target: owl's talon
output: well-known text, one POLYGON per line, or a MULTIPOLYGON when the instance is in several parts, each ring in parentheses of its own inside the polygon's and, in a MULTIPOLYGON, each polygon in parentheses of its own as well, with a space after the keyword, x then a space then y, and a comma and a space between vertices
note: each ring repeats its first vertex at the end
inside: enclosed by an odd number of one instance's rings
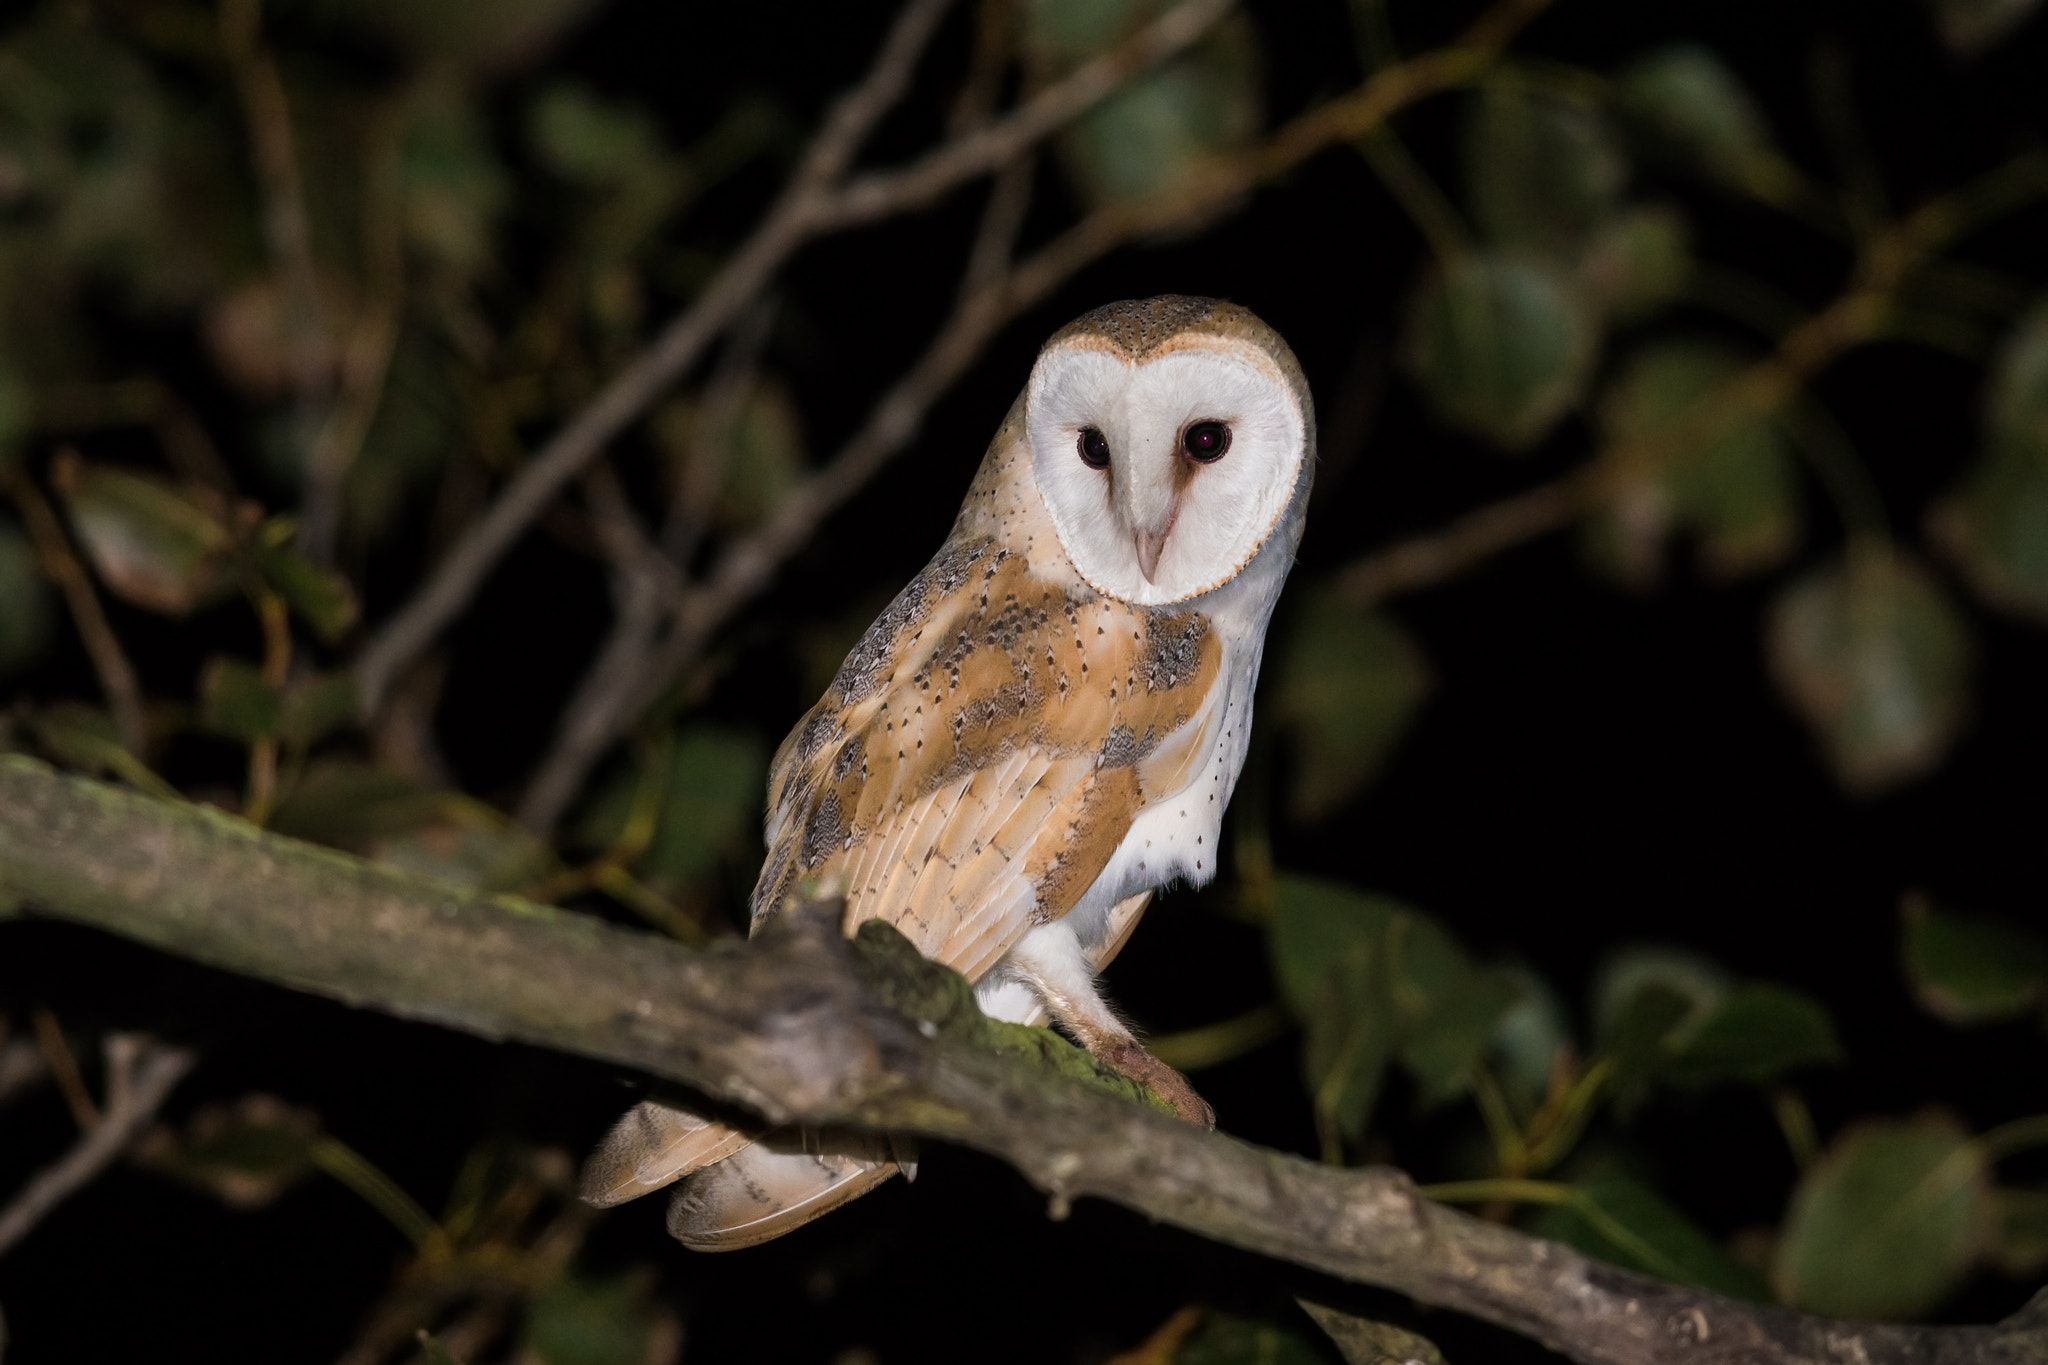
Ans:
POLYGON ((1145 1085, 1169 1104, 1184 1121, 1211 1131, 1215 1128, 1215 1111, 1196 1091, 1182 1074, 1150 1053, 1134 1040, 1126 1040, 1102 1053, 1101 1059, 1122 1074, 1145 1085))

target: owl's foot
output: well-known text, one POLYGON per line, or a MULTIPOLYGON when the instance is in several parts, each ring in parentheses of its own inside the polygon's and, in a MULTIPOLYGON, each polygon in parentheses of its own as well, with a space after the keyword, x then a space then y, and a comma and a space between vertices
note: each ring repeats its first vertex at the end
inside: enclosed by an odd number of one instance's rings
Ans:
POLYGON ((1123 1038, 1097 1050, 1099 1059, 1121 1073, 1145 1085, 1168 1103, 1183 1120, 1209 1130, 1215 1129, 1214 1109, 1201 1098, 1183 1075, 1150 1053, 1134 1039, 1123 1038))

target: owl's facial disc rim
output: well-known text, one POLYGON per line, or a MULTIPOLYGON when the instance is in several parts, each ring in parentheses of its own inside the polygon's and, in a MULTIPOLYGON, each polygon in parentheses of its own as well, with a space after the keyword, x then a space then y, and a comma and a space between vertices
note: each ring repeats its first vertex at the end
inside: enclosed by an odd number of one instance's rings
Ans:
POLYGON ((1081 336, 1042 352, 1026 391, 1026 440, 1040 495, 1068 561, 1082 578, 1107 597, 1146 606, 1177 605, 1215 590, 1244 571, 1286 521, 1302 482, 1308 435, 1306 401, 1268 352, 1237 337, 1198 335, 1177 337, 1138 360, 1095 337, 1081 336), (1220 448, 1198 452, 1195 431, 1221 426, 1220 448), (1090 434, 1098 436, 1104 464, 1088 459, 1090 434), (1194 503, 1193 521, 1182 515, 1194 503))

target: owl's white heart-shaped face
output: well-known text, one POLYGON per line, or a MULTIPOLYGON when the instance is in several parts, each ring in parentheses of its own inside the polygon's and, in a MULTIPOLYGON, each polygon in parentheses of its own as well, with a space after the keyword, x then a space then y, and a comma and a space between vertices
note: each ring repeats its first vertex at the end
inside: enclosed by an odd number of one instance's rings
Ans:
POLYGON ((1243 570, 1280 525, 1297 491, 1308 442, 1308 418, 1295 388, 1267 350, 1232 336, 1190 332, 1133 360, 1123 349, 1085 334, 1054 342, 1038 358, 1027 388, 1026 428, 1035 478, 1064 548, 1078 572, 1098 591, 1126 601, 1154 606, 1178 602, 1217 588, 1243 570))

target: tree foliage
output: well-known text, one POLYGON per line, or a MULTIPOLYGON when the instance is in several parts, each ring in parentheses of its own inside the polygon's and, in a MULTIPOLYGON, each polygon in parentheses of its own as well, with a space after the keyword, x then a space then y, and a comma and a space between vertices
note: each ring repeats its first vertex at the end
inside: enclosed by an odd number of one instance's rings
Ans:
MULTIPOLYGON (((223 0, 219 3, 34 5, 0 30, 0 745, 462 888, 564 905, 703 945, 742 934, 768 755, 869 619, 932 546, 1039 338, 1084 306, 1143 291, 1234 293, 1292 334, 1319 396, 1324 450, 1309 538, 1270 641, 1256 734, 1215 889, 1158 911, 1145 933, 1196 944, 1137 983, 1157 1052, 1227 1091, 1221 1121, 1340 1166, 1393 1160, 1429 1194, 1663 1279, 1822 1314, 1907 1321, 1994 1314, 2048 1271, 2048 1099, 2018 1079, 1993 1101, 1950 1093, 1943 1061, 1990 1039, 2037 1067, 2048 1014, 2048 934, 2023 918, 2037 884, 1883 885, 1897 920, 1816 906, 1854 982, 1698 952, 1711 915, 1666 910, 1694 868, 1666 868, 1575 957, 1554 931, 1598 869, 1514 866, 1487 927, 1462 916, 1460 876, 1394 878, 1374 824, 1410 789, 1413 745, 1513 714, 1524 658, 1474 654, 1444 625, 1556 542, 1531 649, 1581 650, 1574 621, 1741 619, 1749 653, 1657 704, 1714 730, 1728 690, 1772 691, 1741 737, 1840 821, 1954 782, 1971 744, 2039 756, 2040 629, 2048 608, 2048 280, 2033 249, 2048 210, 2048 147, 2024 68, 2044 51, 2030 0, 1934 0, 1839 40, 1803 20, 1810 65, 1790 82, 1765 41, 1603 0, 1517 1, 1447 17, 1422 7, 1014 0, 703 18, 596 0, 223 0), (2007 91, 1930 158, 1871 93, 1913 83, 2007 91), (1882 430, 1910 391, 1943 441, 1882 430)), ((571 1203, 573 1131, 434 1117, 457 1158, 401 1172, 292 1074, 206 1075, 131 1150, 156 1202, 187 1189, 234 1210, 281 1209, 323 1179, 351 1191, 410 1248, 396 1277, 274 1354, 604 1364, 685 1359, 805 1275, 819 1304, 892 1258, 938 1273, 865 1211, 804 1234, 770 1271, 709 1270, 571 1203)), ((1151 1280, 1123 1319, 1050 1309, 1031 1349, 1169 1363, 1395 1358, 1421 1321, 1314 1328, 1268 1266, 1255 1292, 1151 1280)), ((0 972, 0 1102, 93 1120, 82 1020, 180 1037, 191 1017, 128 1018, 28 924, 5 925, 23 966, 0 972)), ((800 1348, 848 1364, 917 1350, 837 1308, 800 1348)), ((64 1332, 12 1290, 22 1253, 0 1267, 16 1340, 50 1352, 64 1332)), ((1455 858, 1490 867, 1514 831, 1473 822, 1455 858)), ((1620 716, 1575 740, 1585 754, 1638 745, 1620 716)), ((1696 865, 1767 857, 1699 841, 1696 865)), ((1646 805, 1696 780, 1673 758, 1646 805)), ((1585 794, 1561 771, 1549 822, 1585 794)), ((11 1172, 48 1157, 1 1147, 11 1172)))

